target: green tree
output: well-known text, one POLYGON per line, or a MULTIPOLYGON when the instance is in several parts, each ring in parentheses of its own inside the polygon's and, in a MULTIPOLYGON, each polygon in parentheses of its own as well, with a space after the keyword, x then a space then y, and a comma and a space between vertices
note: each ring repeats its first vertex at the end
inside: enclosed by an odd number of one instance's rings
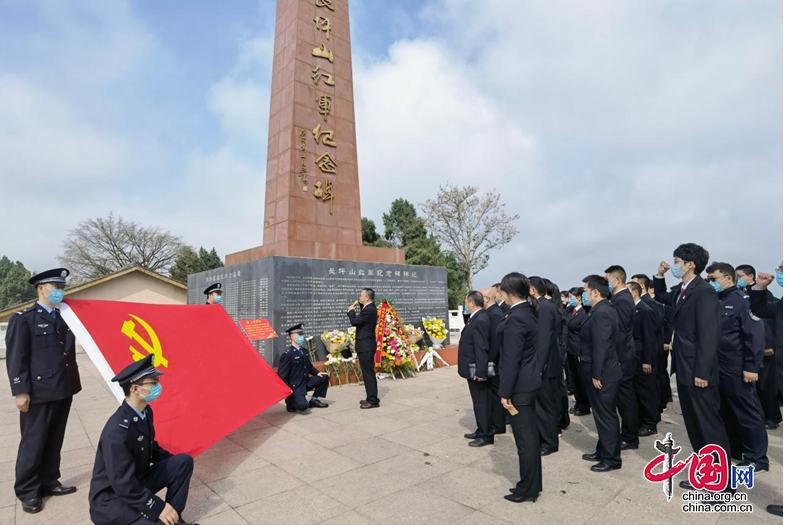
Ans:
POLYGON ((361 221, 363 245, 378 247, 390 247, 389 243, 377 232, 376 226, 373 220, 363 217, 361 221))
POLYGON ((189 275, 225 266, 214 248, 209 252, 202 247, 197 251, 192 247, 188 245, 182 246, 174 263, 170 271, 170 276, 174 279, 181 282, 186 283, 189 275))
POLYGON ((385 228, 385 238, 393 247, 404 248, 408 246, 416 239, 427 237, 428 233, 423 219, 417 216, 416 208, 407 199, 399 198, 392 202, 389 213, 383 214, 383 221, 385 228))
POLYGON ((454 256, 443 250, 439 240, 434 236, 429 234, 423 218, 419 217, 415 207, 407 200, 400 198, 392 203, 389 212, 382 215, 385 226, 385 237, 390 245, 406 250, 406 263, 414 265, 435 266, 441 266, 447 268, 448 293, 448 304, 450 309, 460 308, 467 290, 463 273, 454 256))
POLYGON ((20 261, 13 262, 6 256, 0 257, 0 311, 36 298, 37 294, 35 288, 28 283, 31 273, 20 261))
POLYGON ((465 283, 462 269, 452 254, 443 250, 436 237, 427 234, 427 236, 415 239, 406 247, 406 263, 414 265, 439 266, 446 268, 447 272, 448 298, 448 305, 450 309, 456 309, 460 307, 468 290, 465 283))

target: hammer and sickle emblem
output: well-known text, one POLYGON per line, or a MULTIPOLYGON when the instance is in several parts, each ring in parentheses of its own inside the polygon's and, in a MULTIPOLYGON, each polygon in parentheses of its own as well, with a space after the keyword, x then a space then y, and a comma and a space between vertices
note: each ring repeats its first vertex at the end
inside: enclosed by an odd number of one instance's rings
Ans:
MULTIPOLYGON (((154 330, 144 320, 129 313, 129 316, 137 322, 146 332, 150 342, 146 340, 135 331, 136 323, 132 320, 128 320, 124 321, 121 332, 130 339, 141 347, 148 354, 155 354, 154 365, 168 367, 168 360, 164 358, 160 342, 154 330)), ((135 362, 147 357, 138 350, 132 344, 129 348, 135 362)))

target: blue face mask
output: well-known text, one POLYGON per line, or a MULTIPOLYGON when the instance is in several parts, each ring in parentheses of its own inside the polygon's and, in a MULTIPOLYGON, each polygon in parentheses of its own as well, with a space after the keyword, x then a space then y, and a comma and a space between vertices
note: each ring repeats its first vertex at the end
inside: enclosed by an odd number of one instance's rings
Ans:
POLYGON ((582 295, 582 299, 581 299, 584 306, 590 306, 590 301, 588 292, 584 291, 582 295))
POLYGON ((723 291, 723 289, 717 281, 711 281, 709 284, 713 287, 716 292, 719 293, 723 291))
POLYGON ((212 304, 221 304, 222 300, 222 296, 221 295, 218 295, 214 296, 214 303, 212 304))
POLYGON ((744 288, 747 286, 745 281, 741 278, 740 277, 737 281, 737 287, 740 288, 744 288))
POLYGON ((151 403, 158 398, 162 391, 162 387, 160 383, 150 388, 150 394, 146 396, 143 396, 143 398, 147 403, 151 403))
POLYGON ((61 303, 63 299, 65 294, 65 290, 55 288, 51 290, 50 294, 47 298, 52 304, 57 305, 61 303))
POLYGON ((609 291, 612 295, 614 287, 613 286, 611 283, 611 281, 608 281, 608 283, 609 291))
POLYGON ((469 314, 471 313, 469 309, 468 305, 464 304, 464 309, 463 307, 464 314, 469 314))
POLYGON ((577 302, 574 297, 570 297, 568 300, 568 304, 572 307, 574 308, 577 307, 577 302))
POLYGON ((675 264, 671 267, 671 271, 672 275, 678 279, 680 279, 683 277, 684 273, 679 265, 675 264))
POLYGON ((782 271, 778 271, 776 274, 776 281, 780 287, 783 287, 783 273, 782 271))
POLYGON ((301 346, 304 344, 305 340, 305 336, 303 335, 299 335, 296 340, 296 344, 300 346, 301 346))

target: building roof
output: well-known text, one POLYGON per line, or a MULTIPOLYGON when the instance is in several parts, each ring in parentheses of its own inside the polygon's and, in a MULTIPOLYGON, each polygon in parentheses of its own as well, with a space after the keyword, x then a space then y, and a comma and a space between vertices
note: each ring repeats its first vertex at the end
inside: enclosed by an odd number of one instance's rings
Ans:
MULTIPOLYGON (((116 272, 86 283, 66 289, 65 296, 82 291, 134 272, 140 272, 151 277, 158 279, 166 283, 187 291, 187 287, 185 284, 139 266, 134 266, 116 272)), ((35 303, 37 299, 33 299, 24 303, 19 304, 0 312, 0 318, 31 307, 35 303)))

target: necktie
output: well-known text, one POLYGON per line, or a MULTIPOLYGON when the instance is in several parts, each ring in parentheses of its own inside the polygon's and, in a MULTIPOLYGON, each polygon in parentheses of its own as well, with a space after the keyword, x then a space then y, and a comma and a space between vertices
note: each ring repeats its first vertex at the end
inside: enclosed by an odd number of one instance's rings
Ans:
POLYGON ((52 309, 52 310, 50 313, 54 321, 56 322, 57 318, 57 311, 56 309, 52 309))

